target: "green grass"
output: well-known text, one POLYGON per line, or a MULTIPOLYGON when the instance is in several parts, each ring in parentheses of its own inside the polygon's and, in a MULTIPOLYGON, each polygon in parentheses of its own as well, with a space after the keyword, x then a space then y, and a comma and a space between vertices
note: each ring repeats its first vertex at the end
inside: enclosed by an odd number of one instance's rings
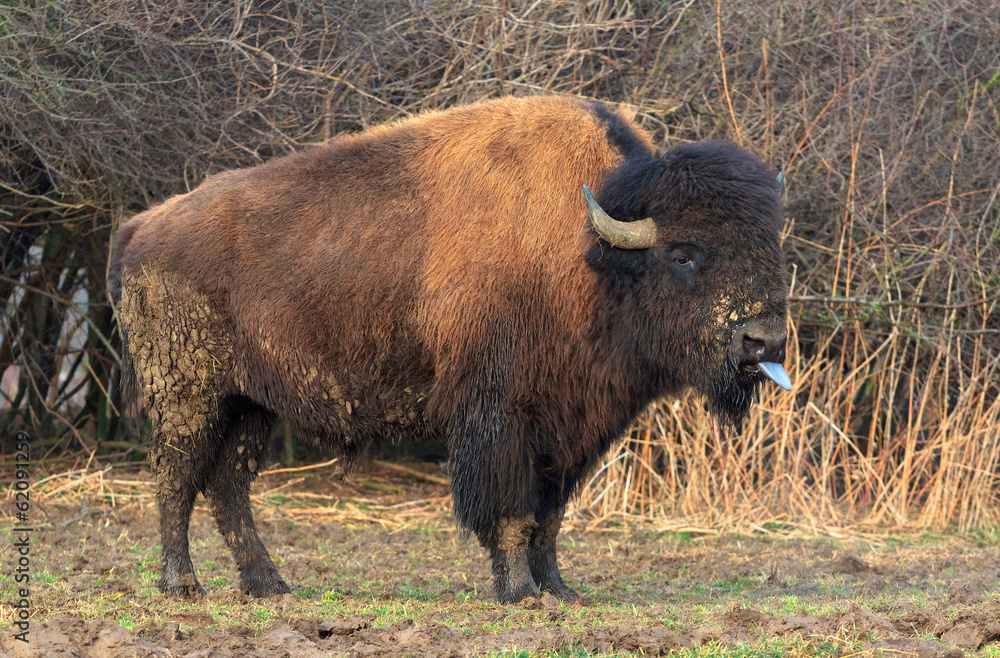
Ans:
POLYGON ((797 636, 787 636, 780 638, 768 639, 753 643, 741 644, 734 648, 718 642, 710 642, 695 649, 683 649, 677 655, 684 658, 714 658, 718 657, 735 658, 788 658, 827 657, 835 655, 844 655, 844 649, 853 647, 825 639, 808 639, 797 636))
MULTIPOLYGON (((951 578, 970 573, 960 549, 949 549, 957 561, 916 581, 888 578, 877 594, 867 592, 864 578, 828 573, 822 566, 842 554, 854 554, 874 565, 880 565, 880 551, 893 558, 899 550, 918 556, 923 552, 892 541, 868 553, 854 545, 826 540, 718 539, 715 547, 670 533, 641 534, 636 548, 626 532, 615 539, 613 558, 608 552, 608 540, 573 538, 576 549, 563 553, 574 565, 565 568, 571 584, 588 596, 588 605, 551 607, 498 606, 487 600, 471 572, 466 585, 455 577, 456 566, 474 561, 462 553, 446 553, 453 544, 449 533, 417 530, 397 543, 385 560, 358 561, 356 551, 336 542, 296 543, 296 554, 326 563, 330 570, 301 577, 291 599, 240 602, 230 589, 237 575, 228 565, 221 537, 194 543, 203 554, 195 560, 210 596, 197 601, 182 601, 161 594, 156 587, 159 576, 159 548, 137 544, 119 549, 128 558, 114 575, 93 575, 90 581, 67 578, 78 556, 96 568, 99 548, 73 549, 55 557, 56 569, 36 573, 34 602, 61 601, 51 613, 90 619, 111 619, 133 632, 150 624, 163 624, 179 616, 211 614, 216 630, 241 626, 261 635, 297 616, 327 618, 360 615, 376 628, 411 620, 417 627, 441 624, 460 636, 476 637, 538 629, 586 633, 603 629, 658 629, 685 634, 700 626, 718 626, 734 605, 784 616, 818 616, 845 612, 855 605, 882 615, 902 615, 905 606, 935 609, 950 618, 983 609, 1000 595, 1000 588, 994 588, 979 605, 945 606, 951 578), (657 555, 677 557, 679 573, 674 579, 633 566, 627 577, 621 577, 622 567, 657 555), (804 571, 781 574, 777 583, 767 583, 768 558, 796 551, 803 556, 804 571), (449 555, 450 563, 436 571, 427 571, 427 555, 449 555), (133 594, 100 588, 100 582, 130 582, 133 594), (765 557, 758 564, 746 562, 753 549, 765 557), (742 542, 738 550, 730 550, 731 542, 742 542), (587 577, 585 586, 571 579, 587 577)), ((758 637, 751 627, 749 641, 735 646, 712 641, 677 656, 828 656, 838 649, 844 656, 879 638, 868 632, 848 633, 840 639, 789 635, 777 638, 758 637)), ((529 653, 512 650, 493 655, 573 656, 596 655, 572 643, 555 651, 529 653)), ((946 540, 920 537, 927 549, 941 550, 946 540)), ((993 648, 971 655, 1000 656, 993 648)), ((193 636, 206 630, 194 624, 193 636)), ((377 532, 372 530, 364 539, 371 542, 377 532)), ((286 563, 301 559, 286 554, 286 563)))

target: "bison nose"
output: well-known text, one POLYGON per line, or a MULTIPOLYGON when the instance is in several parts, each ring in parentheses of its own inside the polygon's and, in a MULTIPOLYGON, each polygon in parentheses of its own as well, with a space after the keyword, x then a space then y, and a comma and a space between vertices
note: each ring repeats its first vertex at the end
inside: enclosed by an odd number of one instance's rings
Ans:
POLYGON ((787 334, 783 326, 758 320, 754 320, 745 324, 735 331, 732 343, 732 348, 737 361, 741 366, 748 365, 755 365, 762 362, 774 362, 779 363, 784 360, 787 334))
POLYGON ((782 323, 754 320, 742 326, 735 331, 731 347, 738 364, 742 368, 751 368, 755 366, 766 376, 787 390, 791 390, 791 381, 784 369, 780 364, 784 359, 787 334, 782 323))

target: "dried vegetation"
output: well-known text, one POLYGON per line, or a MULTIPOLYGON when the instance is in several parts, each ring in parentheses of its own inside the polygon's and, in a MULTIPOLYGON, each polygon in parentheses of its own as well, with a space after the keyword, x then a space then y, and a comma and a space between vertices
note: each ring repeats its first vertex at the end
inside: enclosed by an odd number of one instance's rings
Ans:
POLYGON ((894 2, 628 2, 621 0, 510 2, 192 2, 55 2, 0 7, 0 291, 6 307, 0 341, 6 432, 26 427, 38 436, 38 453, 136 451, 135 441, 117 420, 117 340, 103 288, 109 231, 122 217, 195 185, 212 171, 247 165, 349 131, 423 111, 503 94, 561 93, 631 103, 642 122, 664 145, 722 136, 746 145, 786 172, 792 342, 788 369, 797 385, 793 395, 768 392, 742 436, 720 430, 694 398, 655 405, 585 489, 573 512, 580 521, 642 516, 686 528, 792 523, 813 527, 995 525, 1000 484, 1000 324, 997 320, 1000 285, 1000 12, 989 0, 945 0, 910 5, 894 2))

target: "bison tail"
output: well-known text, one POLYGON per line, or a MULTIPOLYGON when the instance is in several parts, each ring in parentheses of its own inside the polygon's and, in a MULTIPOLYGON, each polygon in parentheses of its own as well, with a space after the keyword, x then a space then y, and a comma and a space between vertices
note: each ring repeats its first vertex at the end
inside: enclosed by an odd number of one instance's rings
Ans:
POLYGON ((120 398, 122 410, 129 409, 135 404, 139 403, 139 389, 137 376, 129 351, 128 340, 127 333, 119 322, 118 326, 121 342, 121 371, 120 398))
POLYGON ((122 252, 129 238, 134 231, 126 224, 120 228, 113 238, 109 264, 108 277, 106 283, 108 296, 112 304, 120 339, 121 375, 120 392, 119 399, 121 404, 119 409, 123 412, 138 402, 139 393, 138 378, 131 358, 127 333, 121 322, 120 310, 122 295, 122 271, 121 262, 122 252))

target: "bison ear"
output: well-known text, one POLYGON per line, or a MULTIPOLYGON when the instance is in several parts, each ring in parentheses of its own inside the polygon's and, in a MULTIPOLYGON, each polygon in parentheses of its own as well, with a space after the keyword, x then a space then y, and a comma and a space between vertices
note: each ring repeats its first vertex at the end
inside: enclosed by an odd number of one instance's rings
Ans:
POLYGON ((616 220, 608 215, 595 200, 588 186, 584 184, 583 189, 584 196, 592 226, 596 233, 615 248, 634 250, 651 248, 655 243, 656 239, 656 227, 653 218, 648 218, 633 222, 623 222, 616 220))

